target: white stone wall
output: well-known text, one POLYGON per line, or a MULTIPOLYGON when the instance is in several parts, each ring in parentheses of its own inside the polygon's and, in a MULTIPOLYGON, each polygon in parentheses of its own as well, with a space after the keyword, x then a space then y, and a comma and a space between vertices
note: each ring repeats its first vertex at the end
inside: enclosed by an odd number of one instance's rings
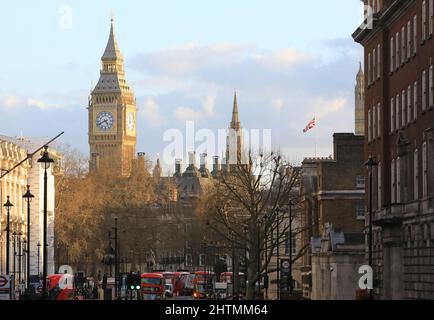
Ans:
POLYGON ((313 254, 312 259, 312 291, 311 300, 355 300, 359 277, 358 270, 361 265, 365 264, 363 251, 356 248, 351 252, 344 253, 342 252, 336 254, 331 252, 319 254, 313 254))
MULTIPOLYGON (((0 229, 4 230, 7 220, 6 209, 2 206, 6 202, 6 198, 9 194, 11 203, 15 206, 11 208, 11 233, 20 231, 23 235, 22 240, 27 239, 27 203, 22 197, 26 190, 29 183, 31 192, 35 196, 31 203, 31 218, 30 229, 31 233, 30 244, 30 271, 31 275, 38 275, 38 243, 42 244, 43 240, 43 221, 44 171, 41 166, 37 161, 41 155, 38 152, 33 159, 4 177, 0 182, 0 191, 1 210, 0 229)), ((27 153, 34 152, 39 146, 35 145, 28 141, 0 136, 0 168, 9 169, 18 163, 26 157, 27 153)), ((55 273, 54 258, 54 234, 55 178, 51 167, 48 171, 48 226, 47 230, 48 252, 48 274, 55 273)), ((6 273, 6 232, 2 231, 0 239, 0 273, 6 273)), ((11 239, 10 256, 10 271, 13 272, 13 242, 11 239)), ((39 268, 39 272, 42 273, 43 257, 42 246, 40 247, 39 268)), ((22 276, 23 280, 26 268, 24 263, 27 259, 22 259, 22 276)))
MULTIPOLYGON (((1 237, 0 244, 0 273, 6 273, 6 238, 7 212, 3 205, 6 201, 8 196, 10 196, 10 202, 14 205, 10 211, 10 271, 13 272, 13 263, 14 255, 12 234, 21 232, 25 237, 26 224, 25 205, 22 196, 26 189, 28 169, 28 164, 24 163, 23 165, 1 179, 0 184, 1 217, 0 222, 1 237)), ((27 154, 26 150, 8 140, 5 140, 0 136, 0 169, 11 169, 17 163, 25 158, 27 154)), ((18 261, 16 266, 18 269, 18 261)))
MULTIPOLYGON (((44 171, 37 161, 37 156, 31 168, 29 178, 29 183, 31 186, 31 190, 35 197, 32 202, 31 211, 31 269, 30 271, 32 275, 38 275, 38 243, 41 244, 39 251, 39 272, 43 273, 43 234, 44 200, 44 171)), ((47 206, 48 216, 47 223, 48 263, 47 270, 48 274, 55 273, 54 258, 54 204, 55 196, 54 177, 52 173, 52 167, 47 172, 48 176, 47 193, 47 206)))

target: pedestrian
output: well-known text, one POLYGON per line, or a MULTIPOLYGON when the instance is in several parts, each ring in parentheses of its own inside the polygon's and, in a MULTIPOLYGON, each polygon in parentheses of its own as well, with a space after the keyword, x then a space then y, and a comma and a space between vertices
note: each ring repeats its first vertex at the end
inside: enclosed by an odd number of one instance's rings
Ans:
POLYGON ((98 288, 96 283, 95 282, 93 289, 93 299, 98 300, 99 296, 98 298, 98 288))

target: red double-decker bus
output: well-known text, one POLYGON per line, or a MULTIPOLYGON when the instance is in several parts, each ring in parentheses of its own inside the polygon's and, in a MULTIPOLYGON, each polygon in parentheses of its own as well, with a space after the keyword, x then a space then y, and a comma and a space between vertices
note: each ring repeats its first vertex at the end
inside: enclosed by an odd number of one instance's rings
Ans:
POLYGON ((199 272, 195 272, 194 282, 193 297, 196 299, 203 299, 207 298, 207 294, 212 294, 214 286, 215 280, 215 274, 214 272, 202 271, 197 271, 199 272))
MULTIPOLYGON (((238 287, 239 293, 245 295, 246 289, 246 278, 244 273, 240 272, 238 275, 238 287)), ((220 274, 220 282, 224 282, 230 284, 232 288, 233 276, 233 272, 224 272, 220 274)), ((233 293, 229 292, 228 292, 229 295, 233 293)))
POLYGON ((161 273, 145 273, 141 275, 141 296, 143 300, 159 300, 163 299, 165 291, 165 287, 166 281, 164 277, 161 273))
POLYGON ((52 300, 72 300, 76 299, 76 290, 74 282, 74 276, 69 274, 56 274, 47 276, 47 284, 49 299, 52 300))

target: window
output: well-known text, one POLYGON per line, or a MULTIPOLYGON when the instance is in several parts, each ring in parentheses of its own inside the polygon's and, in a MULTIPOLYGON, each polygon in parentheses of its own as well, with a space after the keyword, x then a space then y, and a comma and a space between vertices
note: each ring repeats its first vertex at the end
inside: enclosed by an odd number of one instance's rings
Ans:
POLYGON ((290 237, 289 239, 290 233, 288 232, 286 233, 285 242, 285 255, 289 255, 291 249, 291 253, 293 256, 297 254, 296 239, 296 233, 293 232, 291 236, 291 244, 290 241, 290 237))
POLYGON ((381 105, 382 104, 378 103, 377 108, 377 137, 380 137, 381 135, 381 105))
POLYGON ((413 106, 413 111, 414 115, 413 119, 415 120, 417 119, 418 109, 418 84, 416 80, 413 87, 413 97, 414 101, 413 106))
POLYGON ((427 164, 427 143, 425 142, 423 143, 422 156, 422 171, 423 177, 422 181, 423 185, 422 192, 423 190, 423 195, 424 199, 427 195, 428 193, 428 180, 427 169, 428 171, 427 164))
POLYGON ((400 97, 399 93, 396 97, 395 101, 396 105, 395 104, 396 114, 396 130, 399 130, 400 126, 401 113, 400 108, 400 97))
POLYGON ((418 153, 418 149, 415 149, 414 154, 414 164, 413 162, 414 170, 413 172, 414 176, 414 182, 413 180, 414 188, 414 200, 418 200, 419 198, 419 172, 418 153))
POLYGON ((365 219, 365 206, 363 202, 357 202, 356 205, 356 218, 359 219, 365 219))
POLYGON ((391 165, 391 201, 393 203, 397 202, 396 201, 396 188, 395 171, 395 161, 393 158, 391 165))
POLYGON ((396 161, 396 199, 397 203, 400 203, 401 201, 401 159, 398 157, 396 161))
POLYGON ((365 186, 365 177, 363 175, 360 175, 356 176, 356 187, 359 188, 364 188, 365 186))
POLYGON ((427 247, 428 246, 430 245, 431 234, 430 236, 430 225, 428 224, 424 224, 423 227, 423 239, 427 247))
POLYGON ((374 47, 372 55, 372 82, 375 82, 377 73, 376 68, 377 68, 377 64, 376 57, 377 59, 376 50, 374 47))
POLYGON ((368 85, 372 84, 371 83, 371 53, 369 53, 368 56, 368 85))
POLYGON ((413 19, 413 55, 415 55, 417 51, 418 42, 417 37, 417 15, 415 15, 413 19))
POLYGON ((412 111, 412 86, 410 85, 407 90, 407 123, 411 123, 413 114, 412 111))
POLYGON ((406 56, 407 54, 407 59, 410 59, 412 52, 411 53, 412 48, 411 44, 412 40, 411 27, 411 19, 407 24, 407 51, 406 56))
POLYGON ((424 111, 426 110, 427 100, 427 86, 426 71, 425 69, 422 73, 422 111, 424 111))
POLYGON ((381 209, 382 205, 382 168, 381 163, 379 163, 377 169, 377 189, 378 209, 381 209))
POLYGON ((394 99, 392 96, 390 106, 390 113, 391 117, 390 122, 390 130, 392 134, 394 132, 395 118, 395 106, 394 99))
POLYGON ((193 264, 192 256, 191 254, 187 254, 185 259, 186 261, 186 266, 192 266, 193 264))
POLYGON ((368 115, 368 139, 369 143, 371 140, 372 134, 371 136, 372 132, 372 126, 371 117, 372 113, 370 109, 369 108, 368 115))
POLYGON ((406 101, 407 103, 406 96, 406 90, 403 90, 401 96, 402 101, 401 102, 401 106, 402 112, 401 110, 402 119, 401 124, 402 122, 402 127, 405 127, 407 119, 407 108, 406 101))
POLYGON ((399 32, 396 33, 395 42, 396 40, 395 47, 395 69, 397 69, 399 68, 400 60, 400 54, 399 37, 399 32))
POLYGON ((422 40, 426 40, 427 38, 427 14, 426 1, 424 0, 422 3, 422 40))
POLYGON ((381 53, 380 44, 378 44, 377 49, 377 79, 380 79, 381 75, 381 53))
POLYGON ((429 107, 432 107, 434 104, 434 97, 433 78, 434 76, 433 71, 434 73, 433 65, 430 66, 429 79, 429 107))
POLYGON ((199 266, 205 266, 206 262, 206 255, 204 254, 200 254, 199 257, 199 266))
POLYGON ((429 35, 432 36, 433 32, 433 28, 434 10, 434 0, 429 0, 429 35))
POLYGON ((377 128, 377 123, 376 118, 377 114, 376 109, 377 109, 375 105, 373 107, 372 116, 373 120, 372 129, 372 139, 375 139, 377 136, 376 130, 377 128))
POLYGON ((406 49, 406 44, 405 35, 406 35, 405 31, 405 27, 403 26, 401 29, 401 64, 404 64, 407 58, 406 55, 407 50, 406 49))
POLYGON ((185 226, 185 230, 186 234, 190 234, 192 230, 192 224, 190 223, 186 223, 185 226))
POLYGON ((394 37, 392 36, 390 40, 390 72, 392 73, 394 71, 395 59, 394 41, 394 37))

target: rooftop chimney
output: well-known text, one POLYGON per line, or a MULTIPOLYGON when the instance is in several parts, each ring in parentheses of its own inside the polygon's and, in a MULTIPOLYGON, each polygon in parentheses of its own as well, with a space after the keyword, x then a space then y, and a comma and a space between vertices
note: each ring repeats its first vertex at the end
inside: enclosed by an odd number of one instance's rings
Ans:
POLYGON ((194 152, 189 152, 189 166, 191 166, 195 167, 196 165, 196 153, 194 152))
POLYGON ((213 159, 214 159, 213 166, 213 171, 220 171, 221 167, 220 163, 220 159, 219 156, 214 156, 213 159))
POLYGON ((182 167, 182 160, 180 159, 176 159, 175 162, 175 176, 179 176, 181 175, 182 167))
POLYGON ((200 162, 200 170, 202 171, 206 169, 207 161, 207 155, 208 154, 204 153, 202 155, 201 153, 200 162))

